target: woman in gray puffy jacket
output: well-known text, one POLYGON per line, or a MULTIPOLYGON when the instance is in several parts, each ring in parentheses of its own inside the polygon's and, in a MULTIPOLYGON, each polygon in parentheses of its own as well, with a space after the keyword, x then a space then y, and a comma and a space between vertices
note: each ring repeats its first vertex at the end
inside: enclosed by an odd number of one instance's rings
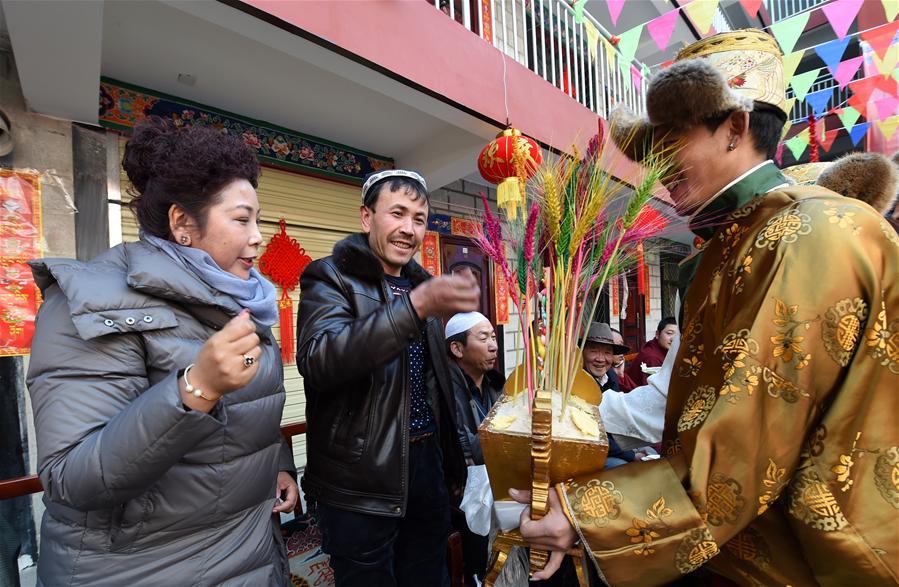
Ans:
POLYGON ((28 382, 34 408, 39 456, 39 475, 45 489, 38 578, 40 585, 140 586, 283 586, 288 580, 286 557, 275 512, 292 510, 298 496, 292 454, 278 431, 285 397, 280 353, 269 327, 278 319, 274 288, 252 267, 262 238, 258 229, 259 205, 255 190, 259 169, 254 153, 239 140, 207 127, 179 128, 159 118, 136 127, 122 162, 137 193, 132 205, 142 230, 141 241, 116 246, 87 264, 69 259, 48 259, 32 262, 34 276, 44 295, 33 342, 28 382))

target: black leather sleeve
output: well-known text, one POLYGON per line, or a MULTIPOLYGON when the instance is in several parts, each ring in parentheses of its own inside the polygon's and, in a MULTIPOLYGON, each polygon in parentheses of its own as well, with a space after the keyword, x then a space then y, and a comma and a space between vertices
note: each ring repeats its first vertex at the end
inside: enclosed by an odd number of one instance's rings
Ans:
POLYGON ((365 285, 355 287, 348 279, 343 277, 327 259, 312 262, 301 276, 301 300, 298 312, 297 363, 300 374, 313 386, 332 389, 344 383, 367 376, 376 368, 396 358, 420 333, 423 325, 407 296, 395 296, 386 304, 364 291, 365 285), (359 312, 351 300, 357 301, 371 299, 373 309, 370 313, 359 312))

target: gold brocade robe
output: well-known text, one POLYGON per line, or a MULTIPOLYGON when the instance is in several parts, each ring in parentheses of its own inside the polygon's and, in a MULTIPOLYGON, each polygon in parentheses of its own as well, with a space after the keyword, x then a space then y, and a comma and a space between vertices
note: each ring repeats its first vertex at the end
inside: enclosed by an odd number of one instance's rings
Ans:
POLYGON ((899 576, 899 247, 896 231, 867 205, 816 186, 779 188, 747 200, 717 228, 704 251, 685 304, 685 326, 669 390, 663 460, 630 464, 557 486, 567 514, 610 585, 662 585, 705 565, 742 585, 895 585, 899 576))

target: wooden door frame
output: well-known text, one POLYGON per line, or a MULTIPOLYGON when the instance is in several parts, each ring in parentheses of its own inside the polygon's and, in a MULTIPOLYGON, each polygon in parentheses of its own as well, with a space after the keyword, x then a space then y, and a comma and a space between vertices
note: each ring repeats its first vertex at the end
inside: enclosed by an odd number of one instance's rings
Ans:
POLYGON ((494 286, 495 280, 495 270, 494 263, 483 252, 472 238, 456 235, 439 234, 441 250, 440 260, 441 268, 441 273, 445 273, 449 270, 444 265, 444 258, 443 253, 445 244, 476 248, 484 254, 487 261, 486 271, 488 291, 487 301, 488 311, 487 317, 494 326, 496 332, 498 349, 497 354, 497 363, 495 369, 501 373, 505 374, 504 331, 504 325, 496 324, 496 294, 494 286))

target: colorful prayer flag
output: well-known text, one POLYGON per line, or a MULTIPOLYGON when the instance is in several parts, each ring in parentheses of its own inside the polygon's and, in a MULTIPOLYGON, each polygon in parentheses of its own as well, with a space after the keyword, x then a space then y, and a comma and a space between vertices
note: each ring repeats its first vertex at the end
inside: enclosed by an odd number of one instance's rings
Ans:
POLYGON ((693 0, 690 3, 685 5, 684 9, 697 28, 701 35, 705 35, 709 33, 715 13, 718 7, 719 0, 693 0))
POLYGON ((820 118, 826 111, 830 100, 833 94, 833 88, 827 88, 809 93, 805 96, 805 102, 810 106, 811 106, 816 117, 820 118))
POLYGON ((796 96, 800 101, 805 100, 806 95, 817 78, 821 68, 817 68, 794 76, 790 82, 796 96))
POLYGON ((663 52, 667 47, 678 19, 678 9, 674 9, 646 23, 646 27, 659 49, 663 52))
POLYGON ((832 74, 837 68, 848 44, 852 38, 848 37, 841 39, 835 39, 815 47, 815 51, 828 68, 832 74))
POLYGON ((870 126, 870 122, 864 122, 866 123, 861 123, 855 126, 849 133, 854 146, 857 146, 861 138, 865 136, 870 126))
POLYGON ((622 10, 624 4, 626 0, 606 0, 607 4, 610 14, 612 25, 615 26, 622 10))
POLYGON ((840 89, 843 89, 855 76, 864 61, 864 56, 859 56, 857 57, 848 59, 840 63, 837 67, 836 72, 832 72, 834 79, 838 82, 840 89))
POLYGON ((800 63, 804 55, 805 50, 800 50, 784 56, 783 61, 784 84, 788 85, 800 63))
POLYGON ((802 34, 810 16, 810 12, 806 12, 773 24, 770 26, 770 30, 780 46, 784 54, 788 54, 792 52, 799 37, 802 34))
POLYGON ((859 111, 849 105, 848 107, 842 108, 837 114, 844 127, 847 131, 851 131, 860 116, 859 111))
POLYGON ((845 37, 849 29, 859 12, 864 0, 836 0, 823 6, 822 10, 832 27, 838 38, 841 40, 845 37))

